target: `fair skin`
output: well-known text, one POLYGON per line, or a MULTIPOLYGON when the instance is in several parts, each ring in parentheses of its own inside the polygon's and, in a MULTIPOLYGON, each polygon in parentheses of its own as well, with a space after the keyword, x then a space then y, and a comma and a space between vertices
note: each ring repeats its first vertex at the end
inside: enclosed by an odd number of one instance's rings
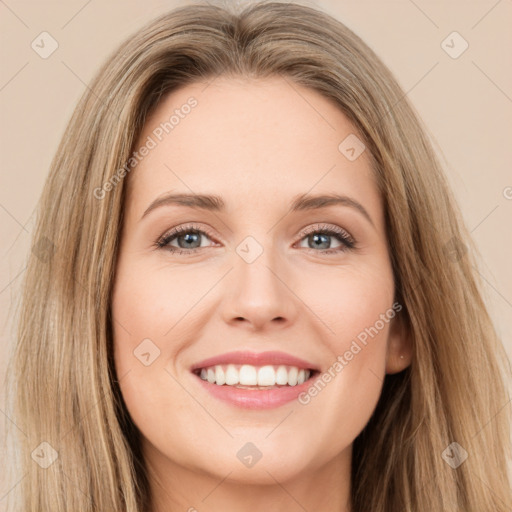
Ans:
POLYGON ((314 363, 325 373, 360 333, 392 308, 395 290, 386 237, 383 206, 366 151, 350 162, 337 147, 349 134, 358 133, 344 114, 330 101, 314 91, 280 78, 254 79, 219 77, 206 87, 205 83, 188 85, 165 96, 147 121, 136 148, 193 95, 199 103, 146 155, 127 178, 129 186, 113 298, 115 364, 126 406, 140 433, 153 499, 152 512, 181 511, 350 511, 350 468, 353 442, 369 420, 380 395, 385 374, 399 372, 410 364, 411 350, 398 314, 383 327, 314 398, 304 405, 295 400, 267 409, 247 409, 225 402, 205 391, 203 383, 189 368, 199 361, 235 350, 280 351, 314 363), (202 210, 180 205, 161 205, 142 216, 154 199, 169 193, 221 195, 226 207, 223 211, 202 210), (335 194, 346 196, 363 207, 368 216, 349 204, 337 204, 315 210, 289 211, 292 201, 299 195, 335 194), (165 247, 155 247, 155 242, 174 227, 190 225, 208 232, 186 243, 186 229, 165 247), (248 235, 256 239, 262 254, 249 264, 236 249, 248 235), (252 468, 244 465, 236 454, 250 441, 263 456, 252 468), (145 353, 153 354, 156 345, 161 353, 147 366, 133 355, 142 340, 150 338, 145 353), (325 233, 325 226, 348 233, 354 245, 351 249, 335 236, 325 233), (319 224, 320 243, 307 231, 319 224))

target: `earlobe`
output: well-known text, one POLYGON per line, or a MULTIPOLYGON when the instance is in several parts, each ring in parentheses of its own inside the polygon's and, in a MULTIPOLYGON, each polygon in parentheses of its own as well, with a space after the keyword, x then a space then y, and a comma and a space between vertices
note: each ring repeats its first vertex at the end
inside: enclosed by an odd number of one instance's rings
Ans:
POLYGON ((412 341, 409 333, 401 319, 395 317, 390 326, 386 358, 386 374, 393 374, 402 371, 410 365, 412 360, 412 341))

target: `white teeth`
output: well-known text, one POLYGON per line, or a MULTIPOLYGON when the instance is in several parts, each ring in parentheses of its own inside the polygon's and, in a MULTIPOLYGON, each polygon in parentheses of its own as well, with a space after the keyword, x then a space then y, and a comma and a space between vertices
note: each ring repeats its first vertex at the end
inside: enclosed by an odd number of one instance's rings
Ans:
POLYGON ((275 384, 276 377, 274 369, 272 366, 271 365, 260 367, 258 371, 257 380, 258 386, 274 386, 275 384))
POLYGON ((287 366, 281 365, 277 366, 267 365, 261 367, 257 367, 252 365, 239 365, 230 364, 226 365, 217 365, 207 368, 202 368, 200 372, 200 378, 213 384, 235 386, 249 386, 270 387, 287 385, 292 386, 303 384, 310 377, 311 371, 292 366, 287 366))
POLYGON ((282 365, 278 367, 276 374, 276 379, 275 377, 276 384, 280 385, 284 385, 288 384, 288 372, 285 366, 282 365))
POLYGON ((215 367, 215 380, 217 385, 223 385, 225 382, 225 374, 223 368, 219 365, 215 367))
POLYGON ((225 384, 230 385, 235 385, 239 384, 239 373, 235 366, 231 364, 229 364, 226 371, 225 378, 225 384))
POLYGON ((288 376, 288 383, 290 386, 294 386, 297 385, 298 369, 297 367, 292 367, 289 369, 288 376))
POLYGON ((250 365, 244 365, 240 367, 239 376, 239 383, 242 385, 257 385, 257 371, 255 367, 250 365))

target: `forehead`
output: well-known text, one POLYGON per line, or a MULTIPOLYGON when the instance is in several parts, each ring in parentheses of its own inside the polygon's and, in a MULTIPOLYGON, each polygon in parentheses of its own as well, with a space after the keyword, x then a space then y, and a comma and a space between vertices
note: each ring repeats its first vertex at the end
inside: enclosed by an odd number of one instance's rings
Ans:
POLYGON ((334 103, 314 90, 292 83, 290 79, 278 77, 254 79, 219 77, 209 83, 193 83, 170 93, 163 98, 146 122, 135 149, 145 145, 152 147, 129 174, 130 206, 142 212, 147 203, 163 192, 174 191, 186 193, 214 193, 226 198, 229 207, 230 199, 264 205, 263 201, 288 202, 299 194, 312 193, 335 193, 355 195, 362 201, 375 203, 376 210, 381 206, 367 149, 355 159, 344 153, 348 145, 360 151, 356 128, 334 103))

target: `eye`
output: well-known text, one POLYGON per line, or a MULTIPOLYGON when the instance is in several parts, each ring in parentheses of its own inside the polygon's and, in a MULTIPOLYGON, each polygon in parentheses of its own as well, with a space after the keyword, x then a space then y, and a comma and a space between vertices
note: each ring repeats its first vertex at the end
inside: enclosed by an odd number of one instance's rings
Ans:
MULTIPOLYGON (((324 254, 338 253, 355 248, 355 241, 351 235, 343 229, 338 226, 324 225, 313 225, 306 230, 299 242, 306 241, 308 245, 306 249, 317 253, 324 254), (332 237, 339 243, 337 247, 332 247, 332 237)), ((198 251, 207 246, 202 244, 203 239, 212 239, 213 237, 209 232, 194 225, 187 225, 174 228, 155 242, 157 248, 164 249, 177 254, 189 254, 198 251)))
POLYGON ((307 244, 306 249, 311 250, 318 253, 325 254, 337 253, 355 248, 355 241, 351 235, 343 229, 336 226, 324 225, 317 225, 309 228, 303 236, 301 242, 304 240, 307 244), (331 238, 335 238, 339 245, 333 248, 331 238), (322 249, 319 251, 315 249, 322 249))
POLYGON ((201 243, 204 238, 210 239, 210 235, 204 230, 192 225, 187 225, 185 226, 179 226, 162 236, 155 244, 159 248, 164 248, 171 252, 180 254, 185 253, 192 253, 204 247, 201 243))

